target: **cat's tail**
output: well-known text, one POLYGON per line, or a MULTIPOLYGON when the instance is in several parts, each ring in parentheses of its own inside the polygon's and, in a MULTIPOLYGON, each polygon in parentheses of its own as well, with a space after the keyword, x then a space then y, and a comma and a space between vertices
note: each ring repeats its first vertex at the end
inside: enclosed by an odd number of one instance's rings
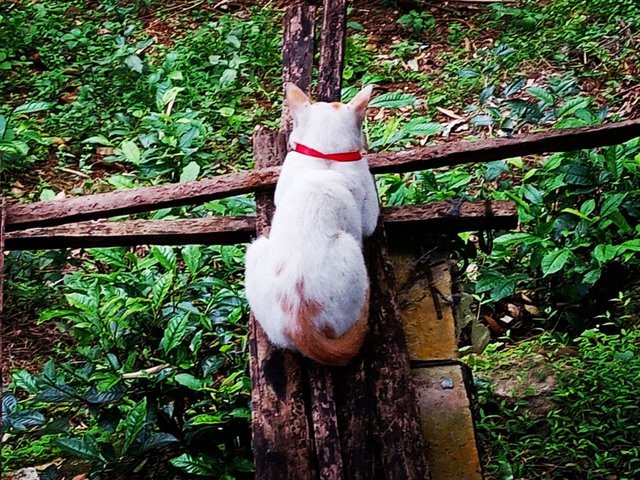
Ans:
MULTIPOLYGON (((343 366, 347 364, 357 355, 361 348, 367 332, 369 311, 369 288, 367 287, 365 298, 359 317, 350 329, 338 337, 331 327, 318 328, 315 321, 322 308, 318 302, 306 299, 301 295, 296 317, 296 326, 286 331, 289 337, 299 351, 304 355, 322 364, 334 366, 343 366)), ((302 294, 302 285, 297 288, 299 294, 302 294)))

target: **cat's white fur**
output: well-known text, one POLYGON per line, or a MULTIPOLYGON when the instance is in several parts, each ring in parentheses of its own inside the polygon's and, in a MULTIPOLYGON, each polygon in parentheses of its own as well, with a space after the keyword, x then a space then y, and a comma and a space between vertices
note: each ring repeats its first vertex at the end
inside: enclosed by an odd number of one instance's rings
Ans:
MULTIPOLYGON (((274 200, 276 208, 269 237, 262 236, 249 246, 246 257, 246 294, 254 315, 270 339, 276 346, 296 349, 317 361, 328 364, 344 364, 357 354, 366 331, 369 284, 362 251, 362 237, 371 235, 376 227, 379 211, 377 192, 365 158, 351 162, 339 162, 316 158, 291 151, 285 159, 277 185, 274 200)), ((365 150, 362 123, 372 90, 371 86, 365 87, 348 104, 313 102, 295 85, 288 84, 286 88, 286 102, 293 119, 293 130, 289 140, 291 145, 298 143, 327 154, 365 150)))

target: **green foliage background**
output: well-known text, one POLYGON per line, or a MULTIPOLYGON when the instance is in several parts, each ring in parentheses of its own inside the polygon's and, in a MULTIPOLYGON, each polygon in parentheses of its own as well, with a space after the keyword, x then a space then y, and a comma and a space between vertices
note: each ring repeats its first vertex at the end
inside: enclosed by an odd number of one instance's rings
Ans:
MULTIPOLYGON (((7 318, 55 325, 64 340, 53 348, 53 358, 36 358, 29 369, 14 369, 3 403, 3 424, 10 435, 2 450, 4 472, 61 457, 80 459, 93 478, 251 478, 249 378, 247 373, 246 312, 242 280, 244 246, 151 247, 9 253, 7 260, 7 318)), ((281 96, 280 11, 271 6, 251 6, 229 13, 167 2, 103 0, 90 8, 80 0, 24 1, 0 5, 0 38, 12 40, 0 43, 0 184, 17 201, 48 200, 60 193, 75 195, 201 178, 251 167, 251 134, 256 124, 278 125, 281 96)), ((612 147, 409 174, 378 176, 378 187, 384 204, 394 205, 452 198, 512 200, 518 205, 519 231, 497 233, 488 252, 469 234, 459 235, 461 266, 466 266, 465 290, 482 313, 498 311, 503 303, 528 297, 539 313, 526 325, 530 334, 542 329, 565 332, 558 336, 546 335, 510 349, 509 332, 483 356, 468 359, 479 374, 540 347, 554 350, 568 345, 580 351, 575 359, 557 363, 563 372, 550 415, 533 419, 493 395, 491 385, 479 381, 479 431, 485 447, 486 472, 492 478, 634 478, 639 471, 633 395, 638 391, 637 355, 640 230, 640 141, 612 147)), ((366 128, 371 151, 392 150, 435 141, 455 128, 441 110, 453 110, 468 119, 468 139, 554 128, 596 125, 628 115, 624 93, 638 87, 638 71, 632 67, 640 28, 640 8, 634 0, 613 2, 576 0, 526 1, 515 4, 494 4, 462 22, 427 9, 397 12, 398 38, 386 45, 376 44, 365 18, 351 8, 343 98, 348 99, 361 84, 378 83, 384 91, 375 98, 366 128), (416 69, 410 65, 432 50, 432 67, 416 69)), ((155 219, 249 214, 255 210, 252 197, 239 197, 188 208, 166 209, 137 217, 155 219)), ((64 475, 50 466, 47 479, 64 475)))

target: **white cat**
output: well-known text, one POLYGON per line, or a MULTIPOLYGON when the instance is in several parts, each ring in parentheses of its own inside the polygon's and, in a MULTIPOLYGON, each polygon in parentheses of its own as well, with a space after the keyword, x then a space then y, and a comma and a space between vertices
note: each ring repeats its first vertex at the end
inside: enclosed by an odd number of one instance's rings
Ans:
POLYGON ((331 365, 345 365, 359 352, 367 329, 369 294, 369 283, 362 251, 362 238, 373 234, 379 214, 379 204, 374 182, 366 161, 359 153, 365 149, 362 125, 373 86, 364 87, 348 104, 316 102, 312 104, 307 96, 295 85, 289 83, 286 87, 286 103, 293 119, 293 129, 289 141, 293 150, 286 156, 275 192, 275 212, 269 237, 262 236, 248 247, 246 258, 246 294, 256 319, 276 346, 294 349, 320 363, 331 365))

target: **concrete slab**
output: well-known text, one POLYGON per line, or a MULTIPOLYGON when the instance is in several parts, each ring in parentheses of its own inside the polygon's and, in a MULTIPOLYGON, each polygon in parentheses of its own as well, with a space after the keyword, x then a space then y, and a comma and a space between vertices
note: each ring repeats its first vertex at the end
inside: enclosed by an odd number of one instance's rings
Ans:
POLYGON ((461 365, 446 365, 444 366, 433 366, 413 369, 413 373, 424 436, 429 442, 427 457, 431 472, 432 480, 482 480, 481 469, 475 435, 470 402, 467 394, 461 365))

